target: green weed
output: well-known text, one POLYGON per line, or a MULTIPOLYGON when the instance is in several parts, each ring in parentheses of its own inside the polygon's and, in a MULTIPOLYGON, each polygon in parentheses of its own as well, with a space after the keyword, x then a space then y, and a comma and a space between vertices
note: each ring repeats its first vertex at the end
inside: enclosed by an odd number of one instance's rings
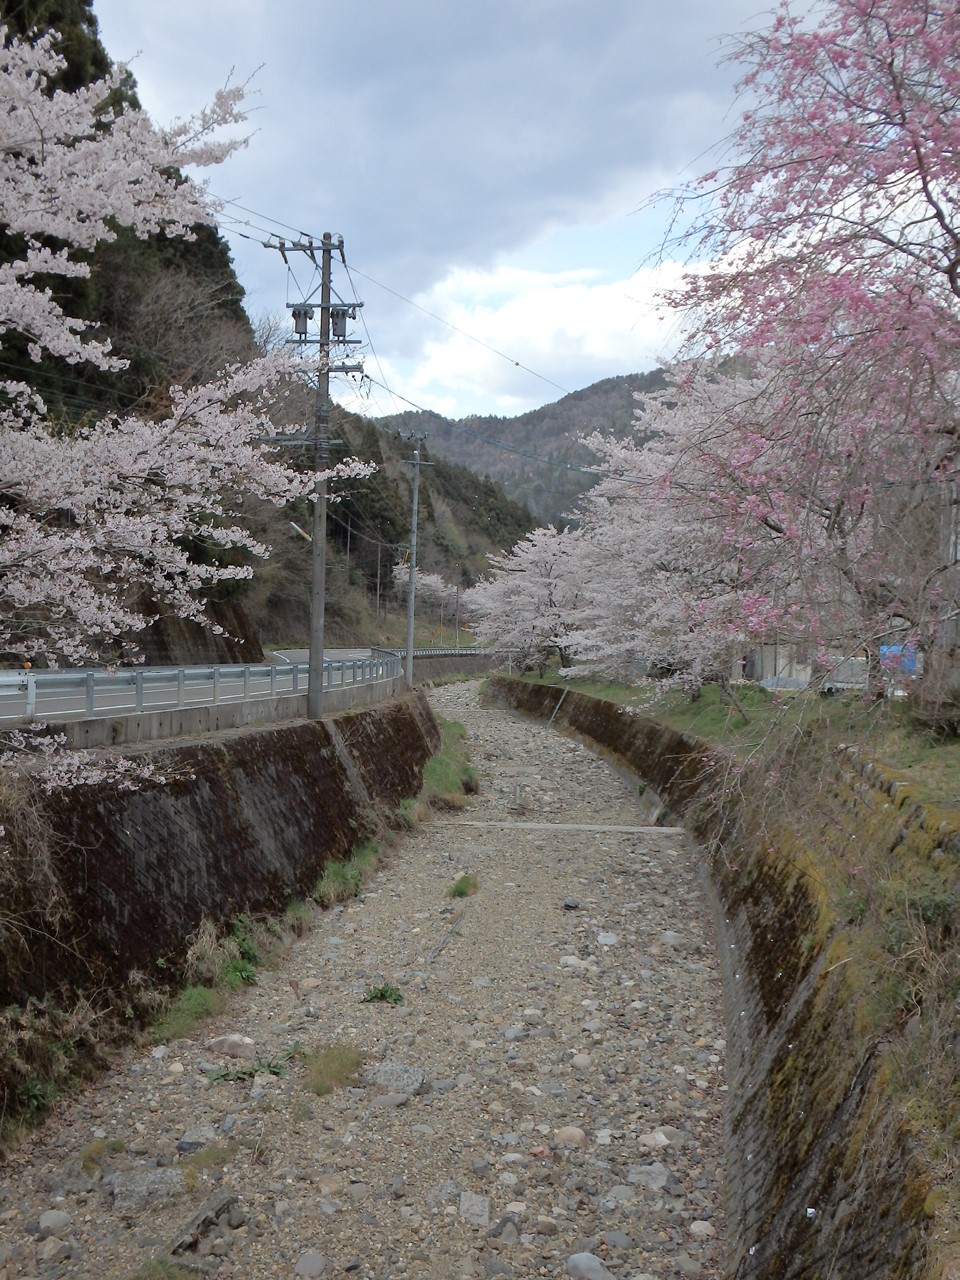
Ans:
POLYGON ((260 965, 262 961, 257 939, 257 927, 251 916, 247 914, 240 914, 233 920, 231 932, 233 940, 236 944, 241 959, 254 966, 260 965))
POLYGON ((257 979, 257 969, 253 964, 242 958, 229 961, 223 973, 223 981, 226 986, 235 989, 243 985, 256 985, 257 979))
POLYGON ((451 887, 448 892, 449 896, 456 898, 463 898, 474 895, 478 890, 479 886, 478 877, 470 872, 460 877, 451 887))
POLYGON ((393 1005, 399 1005, 403 1003, 403 996, 400 988, 393 984, 383 983, 368 990, 361 1000, 362 1003, 381 1002, 393 1005))
POLYGON ((54 1084, 35 1075, 29 1075, 17 1089, 17 1100, 21 1108, 32 1122, 42 1118, 49 1109, 57 1095, 57 1090, 54 1084))
POLYGON ((235 1068, 227 1068, 207 1070, 205 1073, 211 1082, 235 1082, 253 1079, 257 1074, 268 1074, 283 1078, 287 1071, 287 1064, 302 1051, 299 1042, 278 1058, 267 1060, 258 1058, 243 1066, 235 1068))
POLYGON ((215 989, 203 986, 190 986, 181 991, 154 1027, 154 1039, 159 1042, 190 1037, 199 1022, 221 1013, 226 1003, 223 994, 215 989))

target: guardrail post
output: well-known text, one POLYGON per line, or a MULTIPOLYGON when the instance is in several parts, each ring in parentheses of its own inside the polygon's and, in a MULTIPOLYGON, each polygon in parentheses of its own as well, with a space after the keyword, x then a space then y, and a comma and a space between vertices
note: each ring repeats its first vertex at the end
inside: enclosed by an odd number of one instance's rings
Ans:
POLYGON ((300 664, 294 664, 292 670, 292 692, 296 695, 299 691, 299 678, 300 664))
POLYGON ((250 667, 248 663, 243 666, 243 696, 246 701, 250 696, 250 667))
POLYGON ((219 704, 220 688, 220 667, 215 665, 212 669, 212 679, 213 691, 212 700, 214 705, 219 704))
POLYGON ((133 680, 135 692, 135 709, 138 713, 142 713, 144 709, 144 702, 143 698, 144 688, 144 675, 143 671, 137 671, 134 675, 133 680))
POLYGON ((25 716, 27 720, 31 720, 35 717, 36 709, 37 684, 36 676, 32 673, 26 674, 26 699, 25 716))
POLYGON ((183 708, 185 704, 185 696, 186 674, 185 669, 181 667, 177 671, 177 708, 183 708))
POLYGON ((93 717, 94 713, 95 675, 94 671, 88 671, 85 675, 85 708, 87 717, 93 717))
POLYGON ((276 664, 271 664, 270 671, 270 696, 275 699, 277 692, 277 668, 276 664))

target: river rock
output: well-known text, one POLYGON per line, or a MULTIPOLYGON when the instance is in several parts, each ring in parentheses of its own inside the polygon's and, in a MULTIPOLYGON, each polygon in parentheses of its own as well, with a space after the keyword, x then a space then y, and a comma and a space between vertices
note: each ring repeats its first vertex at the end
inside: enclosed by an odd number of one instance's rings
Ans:
POLYGON ((208 1042, 208 1048, 212 1051, 230 1057, 251 1060, 256 1058, 256 1044, 252 1038, 238 1033, 231 1033, 215 1037, 208 1042))
POLYGON ((472 1225, 484 1228, 490 1225, 490 1200, 488 1196, 479 1195, 469 1191, 463 1191, 460 1196, 459 1205, 459 1216, 472 1225))
POLYGON ((371 1067, 366 1073, 366 1078, 371 1084, 384 1086, 392 1095, 404 1094, 408 1097, 426 1093, 429 1088, 426 1071, 420 1067, 407 1065, 398 1061, 386 1060, 371 1067))
POLYGON ((70 1229, 72 1222, 71 1215, 61 1210, 47 1210, 39 1216, 39 1238, 43 1240, 53 1236, 59 1236, 70 1229))
POLYGON ((616 1280, 612 1273, 606 1268, 601 1259, 592 1253, 581 1252, 568 1257, 566 1265, 566 1274, 573 1280, 616 1280))
POLYGON ((184 1172, 177 1168, 165 1167, 159 1168, 118 1172, 112 1176, 113 1206, 118 1213, 127 1216, 146 1213, 159 1206, 164 1205, 186 1194, 187 1188, 184 1172))

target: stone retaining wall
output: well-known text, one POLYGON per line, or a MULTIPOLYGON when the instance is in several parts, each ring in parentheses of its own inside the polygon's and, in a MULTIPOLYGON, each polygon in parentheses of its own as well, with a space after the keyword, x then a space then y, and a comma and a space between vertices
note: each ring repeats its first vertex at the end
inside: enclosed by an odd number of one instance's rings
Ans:
POLYGON ((706 806, 703 797, 717 793, 719 758, 706 744, 615 705, 569 691, 500 677, 489 684, 490 701, 548 719, 616 754, 683 816, 705 848, 704 869, 716 907, 728 1019, 728 1200, 730 1247, 727 1275, 736 1280, 898 1280, 960 1276, 950 1243, 938 1239, 937 1207, 950 1192, 936 1186, 936 1172, 920 1156, 909 1098, 891 1087, 892 1070, 912 1034, 916 1054, 932 1012, 918 1012, 902 1038, 896 1027, 877 1030, 874 1005, 884 958, 871 965, 848 942, 855 928, 842 914, 846 902, 854 912, 858 863, 910 867, 904 874, 938 874, 953 886, 960 855, 957 821, 930 814, 911 801, 909 790, 878 768, 846 751, 802 813, 785 814, 779 838, 754 838, 735 798, 706 806))
POLYGON ((1 930, 0 1003, 52 997, 60 990, 123 986, 134 969, 156 977, 158 963, 174 971, 189 938, 204 917, 223 922, 243 911, 281 911, 292 898, 310 893, 327 860, 344 857, 375 830, 382 814, 421 789, 423 765, 439 745, 439 732, 424 695, 415 692, 388 703, 321 721, 236 731, 150 751, 151 758, 174 779, 127 792, 106 784, 38 798, 54 838, 42 869, 23 831, 21 896, 4 901, 1 924, 16 920, 16 927, 1 930), (44 910, 54 892, 61 894, 68 911, 68 922, 54 935, 44 910))

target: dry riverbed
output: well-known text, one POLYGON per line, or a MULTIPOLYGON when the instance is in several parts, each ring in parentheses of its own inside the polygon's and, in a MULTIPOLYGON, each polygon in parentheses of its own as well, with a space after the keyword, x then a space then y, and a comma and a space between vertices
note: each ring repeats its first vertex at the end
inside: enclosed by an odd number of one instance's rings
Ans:
POLYGON ((226 1280, 349 1275, 365 1280, 561 1276, 590 1280, 720 1275, 722 1258, 724 1035, 717 961, 693 848, 681 832, 648 827, 634 780, 546 725, 478 706, 476 683, 433 690, 435 712, 463 722, 482 789, 467 810, 438 817, 400 840, 359 900, 322 915, 277 967, 231 998, 229 1010, 191 1038, 128 1053, 95 1087, 63 1105, 6 1165, 0 1199, 0 1276, 113 1280, 180 1275, 176 1265, 199 1269, 226 1280), (307 1088, 308 1066, 300 1052, 328 1046, 359 1050, 365 1059, 355 1082, 319 1098, 307 1088), (450 898, 451 885, 468 872, 478 881, 472 897, 450 898), (375 987, 400 989, 403 1004, 361 1000, 375 987))

